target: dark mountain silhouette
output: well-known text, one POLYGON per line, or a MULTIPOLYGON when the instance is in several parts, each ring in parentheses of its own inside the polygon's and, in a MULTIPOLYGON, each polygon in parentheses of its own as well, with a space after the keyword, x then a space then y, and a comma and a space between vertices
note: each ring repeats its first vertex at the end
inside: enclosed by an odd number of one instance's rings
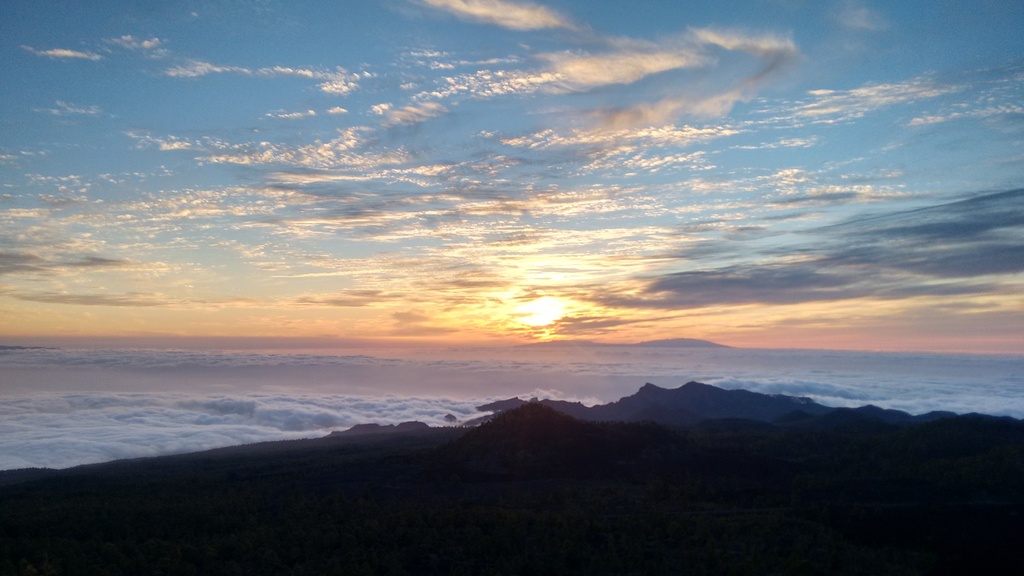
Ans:
POLYGON ((430 425, 417 421, 409 421, 393 425, 382 425, 374 423, 358 424, 344 431, 337 431, 331 432, 330 437, 334 437, 345 436, 344 437, 386 434, 401 434, 399 433, 413 434, 423 432, 431 429, 430 425))
MULTIPOLYGON (((875 430, 881 426, 918 424, 955 416, 955 413, 938 411, 920 415, 912 415, 906 412, 869 405, 855 408, 834 408, 817 403, 809 398, 784 395, 772 395, 742 390, 728 390, 705 384, 691 381, 676 389, 668 389, 647 383, 634 394, 611 403, 589 407, 577 402, 512 398, 478 406, 479 410, 499 414, 531 402, 540 404, 576 418, 599 422, 652 422, 669 426, 691 426, 709 420, 747 420, 795 428, 822 429, 875 430)), ((469 423, 480 423, 485 417, 469 423)))
POLYGON ((529 402, 503 413, 475 428, 437 451, 435 463, 437 470, 447 473, 454 471, 471 478, 516 478, 538 476, 573 477, 598 477, 607 475, 626 462, 634 460, 646 452, 676 441, 677 437, 670 430, 651 424, 629 423, 602 423, 578 419, 538 402, 529 402))
POLYGON ((878 432, 901 426, 920 424, 958 416, 954 412, 934 411, 919 415, 912 415, 903 411, 882 408, 872 405, 867 405, 855 408, 833 408, 823 414, 814 415, 801 410, 786 415, 774 421, 775 424, 795 429, 818 430, 831 430, 847 432, 878 432))
MULTIPOLYGON (((590 407, 577 403, 553 400, 531 400, 577 418, 596 421, 621 421, 628 422, 649 421, 672 426, 691 425, 703 420, 727 418, 770 422, 797 410, 803 411, 813 416, 827 413, 831 408, 818 404, 807 398, 778 395, 768 395, 742 390, 727 390, 696 382, 690 382, 676 389, 666 389, 647 383, 634 394, 612 403, 590 407)), ((502 412, 525 404, 524 400, 513 398, 477 407, 482 411, 502 412)))

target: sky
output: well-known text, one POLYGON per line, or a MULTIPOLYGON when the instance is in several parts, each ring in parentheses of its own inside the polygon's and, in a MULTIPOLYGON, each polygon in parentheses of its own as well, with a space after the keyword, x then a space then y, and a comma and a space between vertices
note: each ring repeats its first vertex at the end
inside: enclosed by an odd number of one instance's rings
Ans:
POLYGON ((685 337, 749 347, 1021 353, 1024 347, 1024 4, 1016 0, 875 2, 852 0, 655 1, 363 0, 304 2, 195 0, 186 2, 3 2, 0 13, 0 343, 234 344, 505 344, 569 338, 618 343, 685 337))

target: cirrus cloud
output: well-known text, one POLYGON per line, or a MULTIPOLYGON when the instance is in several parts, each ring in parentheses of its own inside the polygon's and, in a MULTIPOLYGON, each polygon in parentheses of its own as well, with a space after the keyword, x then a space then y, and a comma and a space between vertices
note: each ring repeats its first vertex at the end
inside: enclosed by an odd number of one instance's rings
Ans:
POLYGON ((41 57, 45 57, 53 59, 81 59, 93 61, 101 60, 102 56, 93 52, 68 49, 63 48, 41 49, 37 49, 26 45, 22 45, 23 49, 31 53, 41 57))
POLYGON ((466 20, 495 25, 515 30, 533 30, 549 28, 575 28, 571 22, 553 10, 531 2, 513 2, 506 0, 419 0, 425 5, 448 12, 462 19, 466 20))

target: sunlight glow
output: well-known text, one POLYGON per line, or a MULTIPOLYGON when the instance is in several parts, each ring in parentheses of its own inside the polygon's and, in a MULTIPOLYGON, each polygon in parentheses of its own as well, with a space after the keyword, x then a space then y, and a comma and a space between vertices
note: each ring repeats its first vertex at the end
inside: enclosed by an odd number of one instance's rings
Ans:
POLYGON ((536 327, 549 325, 562 318, 565 312, 565 304, 557 298, 553 297, 544 297, 525 303, 515 308, 513 312, 517 317, 518 322, 525 325, 536 327))

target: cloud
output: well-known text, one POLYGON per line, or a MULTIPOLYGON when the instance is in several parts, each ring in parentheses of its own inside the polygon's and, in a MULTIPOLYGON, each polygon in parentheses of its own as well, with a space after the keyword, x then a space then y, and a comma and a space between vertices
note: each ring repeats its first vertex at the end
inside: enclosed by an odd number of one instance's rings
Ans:
POLYGON ((872 84, 849 90, 838 90, 822 89, 810 91, 811 101, 797 106, 791 111, 796 118, 808 119, 820 123, 834 123, 863 117, 870 112, 890 106, 913 103, 922 100, 935 98, 961 90, 958 86, 938 83, 932 77, 918 77, 903 83, 889 84, 872 84))
POLYGON ((4 250, 0 252, 0 275, 26 273, 36 273, 45 272, 48 268, 50 263, 37 255, 19 251, 10 251, 4 250))
POLYGON ((334 95, 346 95, 359 87, 359 75, 350 74, 340 69, 333 73, 327 73, 320 77, 326 79, 318 84, 318 88, 324 93, 334 95))
POLYGON ((495 70, 485 69, 471 73, 439 78, 437 88, 422 92, 413 97, 417 100, 449 98, 466 92, 473 98, 483 99, 509 95, 524 95, 533 93, 545 87, 554 85, 560 79, 554 72, 546 71, 495 70))
MULTIPOLYGON (((519 137, 500 139, 501 144, 519 149, 523 152, 546 157, 543 161, 552 164, 559 161, 567 162, 574 169, 573 174, 588 174, 600 171, 622 174, 634 170, 646 171, 652 174, 667 169, 707 170, 711 166, 707 154, 702 150, 683 152, 684 148, 708 143, 714 140, 741 134, 741 130, 728 125, 714 126, 667 125, 639 127, 622 127, 598 124, 598 127, 560 131, 549 129, 519 137), (552 150, 559 150, 568 156, 552 155, 552 150)), ((599 121, 606 121, 608 117, 602 116, 599 121)))
POLYGON ((159 49, 164 45, 164 41, 155 37, 148 39, 144 39, 138 38, 132 35, 121 35, 123 36, 107 39, 108 42, 129 50, 143 50, 150 51, 159 49))
POLYGON ((676 70, 706 68, 715 61, 706 51, 713 46, 732 51, 742 51, 756 56, 764 63, 758 72, 745 80, 741 87, 710 97, 667 98, 652 104, 642 104, 612 113, 619 115, 619 120, 610 122, 621 127, 637 125, 662 123, 687 111, 707 116, 717 116, 727 111, 735 101, 749 97, 761 82, 798 57, 799 53, 791 39, 779 36, 742 34, 738 32, 706 29, 689 30, 684 38, 665 43, 656 43, 631 39, 604 38, 600 42, 609 48, 602 52, 569 51, 540 53, 535 57, 545 64, 543 69, 531 71, 515 70, 480 70, 467 74, 444 77, 437 88, 417 95, 418 99, 441 99, 465 92, 476 98, 488 98, 510 94, 527 94, 540 90, 556 93, 586 92, 600 87, 632 84, 651 76, 676 70), (630 121, 625 119, 628 114, 635 118, 630 121))
POLYGON ((23 251, 0 250, 0 275, 19 273, 52 274, 77 269, 120 268, 134 266, 133 262, 126 260, 109 258, 93 255, 82 255, 73 258, 65 257, 57 259, 47 258, 23 251))
POLYGON ((258 69, 254 74, 265 77, 290 76, 320 80, 317 86, 324 93, 334 95, 346 95, 358 88, 361 79, 373 76, 366 72, 362 74, 352 73, 341 67, 337 67, 333 70, 329 70, 272 66, 258 69))
POLYGON ((506 0, 419 0, 425 5, 448 12, 465 20, 495 25, 515 30, 534 30, 550 28, 561 28, 574 29, 575 27, 569 20, 549 8, 529 2, 514 2, 506 0))
POLYGON ((739 51, 767 58, 768 66, 762 73, 769 72, 780 66, 792 61, 799 56, 799 51, 790 37, 771 34, 751 34, 734 30, 710 28, 696 28, 691 30, 692 36, 700 43, 719 47, 732 51, 739 51))
POLYGON ((262 76, 293 76, 307 78, 316 78, 322 73, 308 69, 279 66, 275 66, 271 67, 260 68, 256 73, 262 76))
MULTIPOLYGON (((293 146, 266 141, 233 143, 207 137, 193 139, 175 136, 157 137, 142 131, 129 131, 124 134, 134 140, 139 148, 155 146, 164 151, 191 150, 200 153, 198 159, 212 163, 251 166, 267 165, 286 166, 312 170, 331 170, 348 169, 359 170, 359 174, 289 174, 285 172, 271 173, 278 184, 286 179, 294 183, 354 179, 366 179, 373 176, 372 170, 385 166, 407 162, 408 156, 400 149, 373 149, 366 134, 368 129, 364 127, 350 127, 337 130, 335 138, 328 140, 315 140, 309 143, 293 146)), ((310 115, 308 111, 291 116, 285 115, 285 120, 310 115)))
POLYGON ((414 420, 437 426, 448 424, 443 417, 452 413, 462 421, 479 415, 474 408, 478 402, 443 398, 386 398, 333 395, 283 395, 195 396, 180 394, 131 393, 127 394, 105 393, 75 394, 71 393, 8 397, 0 411, 0 469, 35 467, 61 468, 110 460, 180 453, 265 441, 318 437, 362 423, 394 424, 414 420))
POLYGON ((842 290, 853 282, 839 274, 822 272, 817 264, 812 262, 807 265, 751 266, 734 266, 712 270, 674 273, 660 278, 649 285, 645 292, 657 298, 652 302, 656 307, 691 308, 727 304, 789 304, 820 300, 833 300, 860 295, 842 290))
POLYGON ((22 45, 22 48, 38 56, 54 59, 81 59, 93 61, 97 61, 103 59, 100 55, 92 52, 80 51, 68 49, 60 48, 47 49, 43 50, 24 45, 22 45))
POLYGON ((381 112, 385 117, 384 126, 387 127, 406 125, 418 124, 442 115, 448 112, 447 108, 436 102, 426 102, 419 104, 411 104, 398 109, 382 108, 381 112))
POLYGON ((642 103, 620 108, 608 109, 593 112, 591 116, 599 121, 598 125, 610 130, 620 130, 662 125, 672 122, 685 114, 705 118, 721 117, 728 113, 736 102, 747 99, 746 90, 734 89, 709 97, 666 98, 652 103, 642 103))
POLYGON ((212 74, 237 74, 248 76, 268 78, 283 77, 303 78, 318 81, 317 88, 327 94, 340 96, 349 94, 359 87, 361 79, 374 77, 370 72, 352 73, 340 67, 331 70, 274 66, 255 69, 230 65, 218 65, 199 60, 189 60, 184 63, 165 69, 163 75, 179 78, 196 78, 212 74))
POLYGON ((166 298, 161 295, 149 293, 103 294, 73 294, 61 292, 35 291, 31 292, 3 292, 8 296, 23 301, 82 306, 127 307, 163 307, 169 304, 166 298))
POLYGON ((705 58, 691 50, 664 50, 652 45, 633 42, 619 50, 602 54, 593 54, 568 52, 540 54, 539 58, 548 64, 548 72, 554 75, 554 84, 561 89, 569 91, 579 91, 612 84, 627 84, 635 82, 650 75, 681 68, 693 68, 705 64, 705 58))
POLYGON ((250 69, 236 66, 222 66, 198 60, 189 60, 185 64, 174 66, 165 70, 164 73, 167 76, 181 78, 195 78, 205 76, 211 74, 230 73, 234 73, 246 75, 252 75, 253 73, 250 69))
MULTIPOLYGON (((799 51, 790 37, 770 34, 753 34, 736 30, 691 29, 678 38, 658 43, 626 38, 594 38, 605 50, 593 51, 569 50, 558 52, 542 52, 533 57, 544 65, 538 70, 484 69, 465 74, 441 77, 433 88, 414 95, 414 101, 436 101, 466 93, 473 98, 491 98, 506 95, 525 95, 540 91, 558 94, 583 93, 611 86, 629 86, 647 78, 674 71, 706 69, 718 64, 711 51, 716 49, 751 54, 760 64, 754 73, 745 75, 725 89, 715 88, 710 95, 707 89, 690 88, 681 80, 667 80, 668 84, 677 83, 681 88, 669 91, 667 85, 655 86, 654 92, 685 93, 653 101, 613 108, 592 110, 587 115, 602 129, 620 130, 668 124, 684 114, 705 117, 717 117, 728 113, 736 102, 750 100, 762 85, 799 58, 799 51)), ((380 104, 372 110, 381 115, 388 104, 380 104)), ((422 54, 433 57, 440 55, 430 52, 422 54)))
POLYGON ((890 25, 887 19, 879 12, 856 0, 848 0, 839 5, 839 10, 835 13, 834 17, 842 26, 853 30, 872 31, 883 31, 888 29, 890 25))
POLYGON ((55 103, 56 108, 38 109, 34 110, 38 112, 43 112, 58 116, 79 115, 95 116, 101 114, 103 110, 98 106, 81 106, 58 100, 55 103))
MULTIPOLYGON (((350 169, 367 170, 386 165, 399 164, 406 161, 406 157, 401 151, 367 152, 353 151, 350 146, 350 139, 348 135, 343 135, 327 142, 319 141, 294 147, 266 142, 235 144, 225 151, 213 151, 203 158, 208 162, 252 166, 267 165, 290 166, 314 169, 350 169)), ((366 174, 356 175, 361 178, 366 178, 366 174)), ((334 179, 344 179, 341 175, 334 179)))
POLYGON ((1024 272, 1024 239, 1024 188, 997 193, 985 194, 955 202, 891 215, 848 222, 818 230, 830 234, 838 233, 845 239, 842 246, 830 252, 830 261, 846 264, 885 267, 943 279, 971 278, 1024 272))
POLYGON ((280 110, 274 112, 266 113, 265 117, 277 119, 294 120, 311 117, 315 117, 317 115, 316 111, 311 109, 304 111, 289 112, 280 110))
POLYGON ((682 115, 691 115, 699 117, 719 117, 728 113, 736 103, 752 99, 762 85, 784 70, 799 58, 800 53, 792 39, 784 36, 768 34, 751 34, 738 31, 707 28, 690 29, 686 38, 691 47, 676 54, 675 58, 664 59, 664 65, 674 64, 678 67, 691 67, 706 66, 715 61, 703 52, 711 48, 718 48, 733 52, 744 52, 757 58, 758 66, 755 71, 741 76, 725 88, 721 87, 680 96, 669 96, 655 101, 595 111, 591 114, 602 126, 612 130, 661 125, 672 122, 682 115))
POLYGON ((987 69, 962 72, 948 76, 946 82, 951 91, 963 91, 963 96, 941 103, 938 110, 925 110, 920 112, 906 124, 912 127, 928 126, 948 122, 970 120, 982 120, 993 126, 1014 125, 1018 119, 1024 117, 1024 106, 1021 102, 1019 95, 1024 83, 1024 74, 1019 63, 1012 63, 1008 65, 987 69))
POLYGON ((810 148, 819 144, 819 137, 812 135, 805 137, 782 138, 773 142, 768 142, 755 145, 739 145, 732 147, 741 150, 763 150, 789 148, 810 148))
POLYGON ((344 307, 363 307, 378 303, 387 297, 384 292, 377 290, 350 290, 341 293, 325 296, 305 296, 297 299, 297 303, 321 306, 344 307))
POLYGON ((1024 105, 1008 103, 980 107, 964 111, 957 111, 940 114, 934 114, 915 117, 906 124, 911 127, 918 127, 966 119, 978 119, 989 120, 995 118, 1011 118, 1024 116, 1024 105))
POLYGON ((160 151, 185 150, 192 149, 193 145, 191 142, 172 138, 166 141, 159 142, 158 146, 160 151))
MULTIPOLYGON (((756 255, 758 262, 671 273, 651 281, 641 295, 606 294, 598 298, 605 305, 684 309, 723 305, 772 304, 797 304, 805 302, 850 300, 859 298, 898 299, 921 297, 997 293, 1010 289, 999 278, 1024 272, 1024 190, 1013 190, 930 207, 855 220, 802 233, 810 239, 802 245, 788 247, 785 254, 775 254, 769 249, 756 255)), ((699 260, 698 253, 682 256, 699 260)), ((746 248, 741 241, 735 250, 746 248)))

